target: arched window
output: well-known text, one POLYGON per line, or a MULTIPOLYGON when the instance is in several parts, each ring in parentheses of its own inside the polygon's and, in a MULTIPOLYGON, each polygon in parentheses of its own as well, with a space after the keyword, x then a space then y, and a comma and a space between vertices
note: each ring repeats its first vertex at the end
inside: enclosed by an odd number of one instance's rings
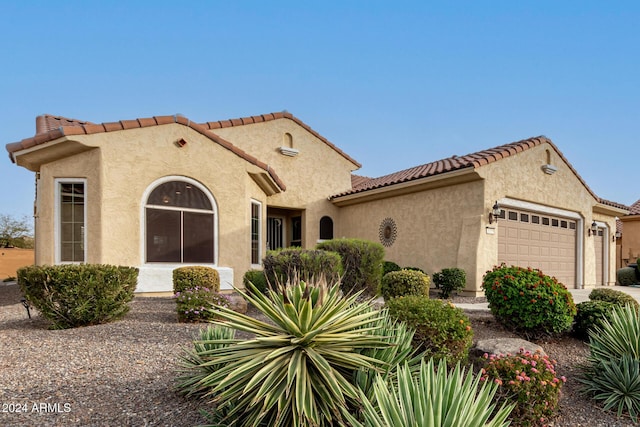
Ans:
POLYGON ((187 181, 174 180, 162 183, 155 187, 148 196, 145 207, 146 225, 146 262, 187 263, 214 263, 215 213, 214 206, 207 194, 192 183, 187 181))
POLYGON ((323 216, 320 220, 320 225, 319 236, 320 240, 329 240, 333 239, 333 220, 327 216, 323 216))

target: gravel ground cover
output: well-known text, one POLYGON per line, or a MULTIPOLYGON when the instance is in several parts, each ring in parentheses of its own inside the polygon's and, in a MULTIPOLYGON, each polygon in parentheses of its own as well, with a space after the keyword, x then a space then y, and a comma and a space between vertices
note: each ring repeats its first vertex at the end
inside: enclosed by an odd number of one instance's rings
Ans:
MULTIPOLYGON (((183 398, 172 390, 178 356, 182 349, 189 346, 193 336, 202 325, 176 323, 175 302, 170 298, 150 298, 136 297, 131 304, 131 310, 123 320, 109 324, 57 331, 46 329, 46 324, 37 315, 28 320, 17 286, 0 284, 0 426, 194 426, 205 422, 198 409, 206 409, 205 403, 183 398)), ((630 421, 603 411, 590 400, 577 395, 576 364, 585 360, 588 350, 585 344, 571 337, 547 342, 539 342, 552 359, 558 360, 557 373, 568 378, 562 393, 560 414, 551 426, 622 427, 635 425, 630 421)), ((474 332, 474 339, 514 336, 499 326, 488 312, 468 311, 474 332)), ((477 300, 458 297, 457 302, 472 302, 477 300)))

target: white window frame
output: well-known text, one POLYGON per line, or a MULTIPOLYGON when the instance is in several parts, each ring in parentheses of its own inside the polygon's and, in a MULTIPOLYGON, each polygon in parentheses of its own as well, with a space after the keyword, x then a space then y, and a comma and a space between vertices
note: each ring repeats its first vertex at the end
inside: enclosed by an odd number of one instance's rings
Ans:
POLYGON ((261 261, 264 255, 263 252, 263 214, 262 210, 263 204, 259 201, 251 198, 250 207, 250 259, 252 268, 259 268, 261 265, 261 261), (253 259, 251 259, 253 254, 253 250, 252 246, 253 242, 253 205, 258 206, 258 263, 253 263, 253 259))
MULTIPOLYGON (((143 193, 140 205, 140 258, 143 265, 152 267, 155 266, 168 266, 181 267, 187 265, 203 265, 215 267, 218 265, 219 249, 218 245, 219 237, 219 228, 218 226, 219 220, 217 203, 212 193, 202 184, 194 179, 183 176, 173 175, 171 176, 166 176, 156 180, 149 185, 143 193), (147 258, 146 253, 147 249, 146 244, 146 211, 147 207, 153 207, 146 204, 150 195, 158 186, 171 181, 182 181, 190 184, 196 187, 204 193, 210 201, 212 206, 212 213, 214 216, 214 253, 213 264, 209 263, 177 263, 147 262, 147 258)), ((176 208, 176 210, 189 211, 189 209, 183 208, 176 208)), ((167 206, 167 210, 172 209, 167 206)), ((197 212, 202 212, 198 209, 197 212)))
POLYGON ((87 178, 54 178, 54 184, 55 188, 54 195, 55 199, 54 220, 54 239, 55 245, 54 254, 55 264, 80 264, 88 262, 87 257, 88 228, 87 223, 87 209, 89 201, 88 196, 87 178), (68 184, 75 184, 82 183, 84 188, 84 195, 83 218, 84 223, 83 228, 83 261, 61 261, 62 252, 61 247, 62 242, 61 229, 61 192, 60 190, 61 184, 68 184))

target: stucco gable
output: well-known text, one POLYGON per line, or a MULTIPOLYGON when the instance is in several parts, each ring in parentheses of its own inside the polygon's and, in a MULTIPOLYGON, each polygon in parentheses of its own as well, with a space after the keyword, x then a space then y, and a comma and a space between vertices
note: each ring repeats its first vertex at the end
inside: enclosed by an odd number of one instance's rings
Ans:
MULTIPOLYGON (((179 115, 169 116, 156 116, 149 118, 142 118, 97 124, 47 115, 45 115, 36 120, 37 129, 38 133, 33 137, 16 142, 7 144, 6 148, 13 163, 17 163, 17 157, 28 150, 32 151, 47 148, 48 144, 64 143, 72 143, 72 137, 79 135, 88 135, 135 129, 172 124, 179 124, 194 130, 215 143, 234 153, 239 157, 262 170, 270 177, 281 191, 286 190, 286 186, 273 169, 267 164, 252 156, 199 124, 179 115), (52 128, 57 124, 61 125, 56 128, 52 128)), ((70 154, 75 154, 78 150, 72 150, 70 154)))
POLYGON ((541 145, 548 144, 566 164, 572 172, 585 188, 596 200, 600 200, 590 188, 551 140, 543 136, 538 136, 461 156, 454 156, 400 171, 377 178, 351 180, 354 184, 351 190, 332 196, 332 199, 353 195, 400 184, 404 184, 430 177, 468 169, 476 169, 512 156, 541 145))
POLYGON ((276 112, 255 116, 217 121, 203 123, 202 125, 208 129, 214 131, 218 129, 249 125, 284 119, 292 121, 305 130, 317 138, 341 156, 350 162, 358 168, 360 168, 361 164, 352 158, 301 120, 290 113, 286 112, 276 112))

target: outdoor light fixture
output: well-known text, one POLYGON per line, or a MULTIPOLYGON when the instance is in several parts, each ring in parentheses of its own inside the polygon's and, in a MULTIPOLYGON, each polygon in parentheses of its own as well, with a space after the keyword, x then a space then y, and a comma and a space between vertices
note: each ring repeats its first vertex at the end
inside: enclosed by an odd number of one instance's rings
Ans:
POLYGON ((491 212, 489 214, 489 223, 492 224, 493 222, 497 222, 502 212, 502 210, 498 204, 497 200, 492 208, 491 212))
POLYGON ((593 221, 590 228, 588 230, 588 235, 590 236, 594 236, 596 235, 598 230, 598 226, 596 222, 594 221, 593 221))

